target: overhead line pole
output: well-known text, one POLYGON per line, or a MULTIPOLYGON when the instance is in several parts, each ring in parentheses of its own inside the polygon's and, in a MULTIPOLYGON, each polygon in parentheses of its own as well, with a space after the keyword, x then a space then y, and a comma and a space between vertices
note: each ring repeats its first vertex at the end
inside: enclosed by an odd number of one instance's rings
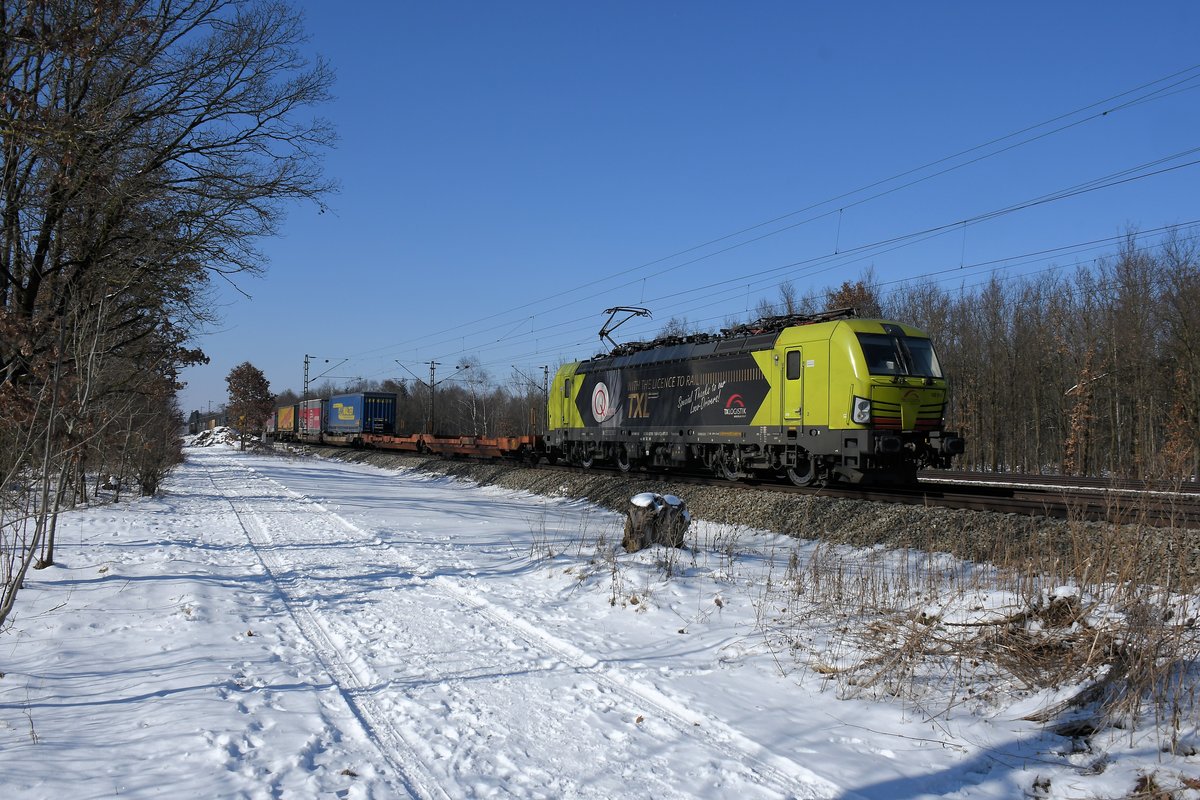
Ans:
MULTIPOLYGON (((307 401, 310 387, 310 363, 311 359, 320 358, 316 356, 305 354, 304 359, 304 386, 302 399, 307 401)), ((349 360, 348 358, 342 358, 339 362, 328 369, 316 377, 319 378, 328 376, 330 372, 336 369, 349 360)), ((322 360, 327 365, 331 360, 326 358, 322 360)))
POLYGON ((434 435, 436 430, 435 423, 435 400, 436 390, 435 373, 438 362, 432 360, 429 362, 430 372, 429 384, 430 392, 430 400, 429 423, 426 433, 434 435))
MULTIPOLYGON (((433 361, 427 362, 430 368, 430 375, 428 385, 430 392, 430 399, 427 434, 432 435, 436 435, 436 424, 435 407, 436 387, 442 382, 444 382, 457 373, 469 368, 470 364, 459 365, 453 373, 440 381, 436 381, 436 368, 441 362, 433 361)), ((403 367, 398 360, 396 363, 403 367)))
MULTIPOLYGON (((544 411, 548 403, 548 381, 549 365, 544 365, 540 367, 543 371, 543 381, 540 390, 543 396, 543 409, 544 411)), ((528 376, 521 370, 514 365, 510 367, 535 390, 539 389, 538 384, 528 376)), ((541 424, 536 421, 536 415, 531 408, 531 420, 535 428, 540 428, 541 424)))

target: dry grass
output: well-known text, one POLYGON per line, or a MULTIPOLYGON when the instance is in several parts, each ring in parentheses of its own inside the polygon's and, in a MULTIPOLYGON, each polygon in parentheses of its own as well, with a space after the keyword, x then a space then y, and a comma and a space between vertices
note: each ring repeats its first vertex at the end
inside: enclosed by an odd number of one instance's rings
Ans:
POLYGON ((769 628, 772 636, 790 641, 796 660, 831 680, 847 695, 889 695, 902 698, 934 716, 962 704, 990 705, 1023 693, 1057 689, 1065 696, 1028 718, 1051 724, 1066 735, 1087 735, 1094 731, 1153 723, 1172 752, 1189 746, 1179 734, 1200 722, 1195 686, 1200 658, 1200 603, 1196 595, 1196 541, 1193 532, 1132 525, 1118 527, 1076 524, 1055 541, 998 542, 987 557, 970 563, 930 550, 883 550, 814 543, 799 546, 771 600, 782 611, 769 628), (797 629, 811 626, 822 619, 820 635, 798 635, 797 629))
MULTIPOLYGON (((987 531, 983 515, 964 524, 973 534, 947 532, 944 524, 921 539, 907 526, 902 546, 881 529, 875 546, 831 541, 814 518, 815 539, 799 540, 788 558, 757 547, 759 539, 742 526, 702 526, 694 531, 690 551, 665 548, 654 557, 659 579, 668 580, 685 568, 717 580, 739 582, 753 572, 758 583, 757 626, 782 671, 806 670, 832 683, 843 695, 895 697, 932 718, 962 707, 987 713, 1033 695, 1044 700, 1043 708, 1027 717, 1076 740, 1086 740, 1093 732, 1153 727, 1166 751, 1189 754, 1199 746, 1200 708, 1195 688, 1200 670, 1200 539, 1194 531, 1137 525, 1109 526, 1080 521, 1042 526, 1028 520, 987 531)), ((540 562, 573 549, 581 587, 598 577, 612 604, 642 609, 654 597, 650 576, 626 574, 629 563, 615 543, 582 524, 572 548, 535 525, 528 558, 540 562)))

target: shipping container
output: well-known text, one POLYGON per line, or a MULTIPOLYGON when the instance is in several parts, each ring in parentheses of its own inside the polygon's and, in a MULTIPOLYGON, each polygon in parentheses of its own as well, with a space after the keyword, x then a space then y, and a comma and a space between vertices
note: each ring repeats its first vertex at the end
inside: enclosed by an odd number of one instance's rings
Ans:
POLYGON ((366 392, 331 396, 327 406, 325 430, 333 434, 369 433, 382 434, 394 434, 395 427, 397 396, 393 393, 366 392))
POLYGON ((300 402, 298 408, 297 430, 300 437, 307 439, 317 439, 322 431, 323 411, 324 400, 319 399, 313 399, 300 402))
POLYGON ((297 420, 296 405, 287 405, 276 408, 276 437, 282 439, 289 439, 294 437, 297 429, 296 424, 297 420))

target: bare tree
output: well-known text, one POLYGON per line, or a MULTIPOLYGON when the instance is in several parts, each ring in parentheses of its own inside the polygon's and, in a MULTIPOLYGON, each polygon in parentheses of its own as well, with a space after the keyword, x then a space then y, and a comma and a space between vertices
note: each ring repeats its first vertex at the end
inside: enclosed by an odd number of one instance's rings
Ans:
POLYGON ((181 367, 203 360, 203 354, 186 346, 193 330, 209 316, 204 299, 210 279, 262 267, 255 240, 274 231, 288 199, 319 200, 331 187, 321 176, 318 152, 333 139, 328 125, 303 113, 326 96, 332 77, 324 63, 304 60, 301 18, 286 3, 269 0, 32 0, 0 5, 0 440, 7 446, 0 458, 0 480, 26 488, 0 499, 0 625, 9 612, 21 577, 38 551, 51 558, 55 517, 86 457, 141 477, 143 491, 155 491, 179 430, 173 399, 181 367))
MULTIPOLYGON (((814 292, 801 296, 793 283, 789 280, 785 280, 777 286, 778 302, 773 302, 768 298, 760 298, 755 308, 755 315, 758 320, 774 316, 791 315, 813 313, 824 307, 823 303, 818 302, 818 294, 814 292)), ((736 323, 731 324, 727 321, 724 327, 729 328, 735 327, 736 323)))
POLYGON ((778 290, 780 298, 779 308, 781 314, 790 315, 800 313, 800 303, 796 289, 793 283, 789 280, 785 280, 779 285, 778 290))
POLYGON ((763 297, 756 303, 754 314, 756 319, 763 319, 779 315, 778 307, 770 299, 763 297))
POLYGON ((1181 236, 1178 231, 1171 231, 1162 247, 1163 288, 1163 317, 1166 329, 1164 346, 1175 369, 1175 392, 1172 411, 1168 416, 1168 450, 1165 463, 1160 468, 1171 474, 1200 474, 1200 253, 1194 239, 1181 236))
POLYGON ((302 399, 298 393, 289 388, 282 391, 275 395, 274 402, 274 406, 292 405, 298 402, 302 399))
POLYGON ((672 316, 663 326, 658 333, 658 337, 682 337, 688 335, 691 331, 686 316, 680 317, 672 316))
POLYGON ((455 388, 456 405, 459 410, 459 428, 455 432, 478 436, 494 436, 495 419, 499 410, 494 391, 490 387, 491 379, 489 374, 482 366, 477 356, 460 359, 457 368, 461 373, 460 378, 450 379, 458 384, 455 388))

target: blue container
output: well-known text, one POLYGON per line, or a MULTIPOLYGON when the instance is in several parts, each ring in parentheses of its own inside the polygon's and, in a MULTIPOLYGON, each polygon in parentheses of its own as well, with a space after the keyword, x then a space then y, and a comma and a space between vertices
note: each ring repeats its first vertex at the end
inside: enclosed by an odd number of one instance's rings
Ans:
POLYGON ((397 395, 392 393, 366 392, 331 396, 326 406, 326 431, 332 434, 374 433, 392 435, 395 430, 397 395))

